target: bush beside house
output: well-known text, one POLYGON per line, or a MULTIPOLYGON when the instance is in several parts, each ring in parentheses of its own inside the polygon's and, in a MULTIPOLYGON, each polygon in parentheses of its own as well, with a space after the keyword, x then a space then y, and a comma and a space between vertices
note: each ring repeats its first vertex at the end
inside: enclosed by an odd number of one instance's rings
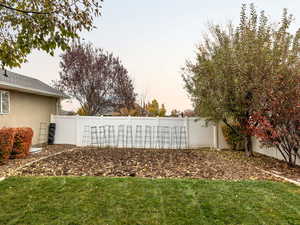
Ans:
POLYGON ((29 153, 30 148, 32 141, 33 134, 33 130, 30 128, 16 128, 15 131, 14 142, 13 147, 10 158, 25 158, 29 153))
POLYGON ((31 128, 25 128, 4 128, 0 129, 0 162, 2 162, 8 160, 9 158, 13 159, 18 158, 25 158, 29 153, 30 147, 32 143, 33 131, 31 128))
POLYGON ((3 161, 8 160, 11 154, 13 148, 14 140, 14 136, 15 130, 12 128, 3 128, 1 129, 0 130, 0 162, 3 161))

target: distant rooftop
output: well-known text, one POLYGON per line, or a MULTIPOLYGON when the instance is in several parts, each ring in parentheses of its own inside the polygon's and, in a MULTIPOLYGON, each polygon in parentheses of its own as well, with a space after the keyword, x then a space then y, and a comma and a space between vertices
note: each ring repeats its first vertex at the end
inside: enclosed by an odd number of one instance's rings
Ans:
POLYGON ((68 97, 61 92, 53 88, 48 85, 37 79, 26 76, 12 72, 8 71, 6 71, 6 77, 5 75, 5 71, 1 69, 0 70, 0 88, 5 88, 7 89, 30 93, 40 95, 47 96, 60 97, 64 98, 68 97))

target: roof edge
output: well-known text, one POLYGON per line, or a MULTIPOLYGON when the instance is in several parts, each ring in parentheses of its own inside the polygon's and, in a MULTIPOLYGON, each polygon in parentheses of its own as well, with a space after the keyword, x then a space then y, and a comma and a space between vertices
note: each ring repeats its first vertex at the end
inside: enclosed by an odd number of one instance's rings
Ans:
POLYGON ((9 83, 1 81, 0 82, 0 87, 2 86, 7 89, 10 90, 14 90, 27 93, 36 94, 38 95, 52 97, 63 98, 67 99, 70 98, 70 97, 62 93, 61 94, 57 94, 32 88, 22 87, 22 86, 9 83))

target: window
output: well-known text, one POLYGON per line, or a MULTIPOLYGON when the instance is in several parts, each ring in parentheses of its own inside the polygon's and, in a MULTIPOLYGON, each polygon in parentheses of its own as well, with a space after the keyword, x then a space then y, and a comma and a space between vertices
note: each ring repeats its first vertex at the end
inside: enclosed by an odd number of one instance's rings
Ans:
POLYGON ((9 92, 7 91, 0 91, 0 114, 8 114, 9 112, 9 92))

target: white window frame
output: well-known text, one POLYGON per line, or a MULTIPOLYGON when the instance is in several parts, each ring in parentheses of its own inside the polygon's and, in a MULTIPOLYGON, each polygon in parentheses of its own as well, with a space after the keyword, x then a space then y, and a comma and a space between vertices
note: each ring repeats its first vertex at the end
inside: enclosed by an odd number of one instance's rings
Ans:
POLYGON ((0 90, 0 115, 5 115, 9 114, 10 110, 10 95, 9 91, 6 91, 0 90), (2 95, 5 94, 3 93, 8 94, 8 112, 5 112, 4 114, 2 107, 3 107, 2 100, 2 95))

